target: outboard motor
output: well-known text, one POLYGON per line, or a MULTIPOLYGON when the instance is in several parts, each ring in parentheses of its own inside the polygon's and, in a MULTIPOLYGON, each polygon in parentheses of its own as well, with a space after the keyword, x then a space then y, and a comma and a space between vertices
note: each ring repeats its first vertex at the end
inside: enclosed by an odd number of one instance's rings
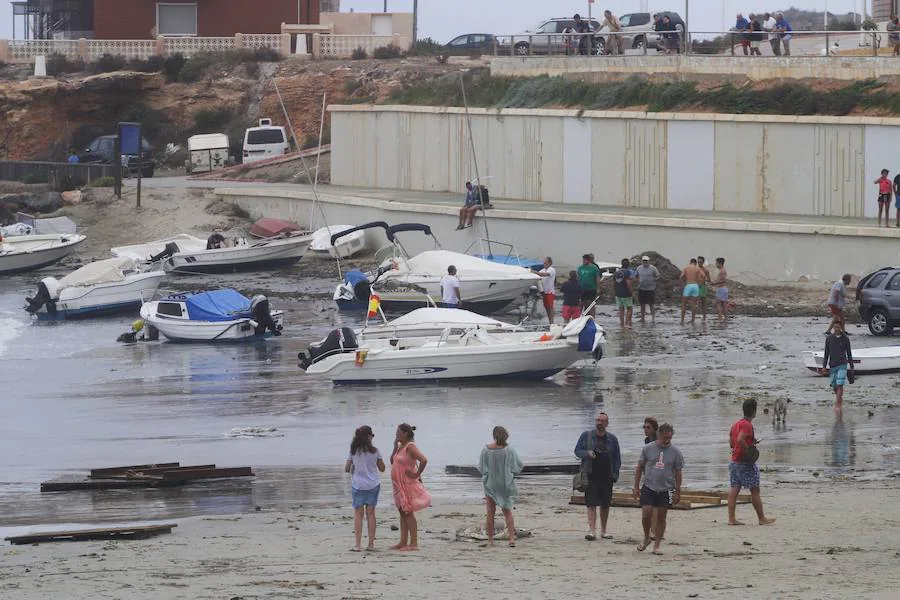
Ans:
POLYGON ((56 315, 56 305, 55 300, 58 296, 58 282, 54 277, 49 277, 44 279, 39 283, 37 292, 33 298, 26 297, 27 306, 24 308, 28 313, 34 315, 46 304, 48 314, 56 315))
POLYGON ((269 302, 266 296, 262 295, 256 295, 251 300, 251 309, 250 307, 251 316, 257 324, 255 335, 263 336, 268 328, 275 336, 280 336, 282 327, 276 324, 271 314, 269 302))
POLYGON ((297 355, 300 360, 300 367, 305 370, 317 360, 337 351, 342 352, 356 350, 359 346, 357 338, 353 329, 348 327, 344 327, 334 330, 327 335, 325 339, 317 343, 311 344, 308 349, 308 354, 302 352, 297 355))
POLYGON ((149 262, 155 262, 159 260, 163 260, 172 256, 180 251, 179 248, 175 242, 168 242, 165 246, 163 251, 156 255, 150 257, 149 262))

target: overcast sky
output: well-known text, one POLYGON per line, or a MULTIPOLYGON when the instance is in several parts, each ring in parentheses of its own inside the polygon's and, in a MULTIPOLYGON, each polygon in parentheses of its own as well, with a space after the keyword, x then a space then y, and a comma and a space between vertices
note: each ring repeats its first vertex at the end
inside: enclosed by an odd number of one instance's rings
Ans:
MULTIPOLYGON (((531 27, 546 18, 568 16, 578 12, 586 17, 589 5, 587 1, 548 0, 419 0, 419 37, 430 37, 444 44, 457 34, 470 32, 515 33, 531 27)), ((855 10, 860 11, 864 0, 698 0, 691 1, 690 27, 694 32, 722 30, 733 25, 735 12, 740 11, 744 13, 770 11, 792 5, 805 8, 822 10, 827 4, 829 12, 842 14, 855 10)), ((599 0, 593 6, 592 14, 597 15, 607 8, 618 15, 639 10, 642 4, 647 5, 651 11, 670 10, 685 16, 685 0, 651 0, 643 3, 639 0, 599 0)), ((384 9, 384 0, 341 0, 341 11, 380 12, 384 9)), ((12 34, 12 10, 8 0, 0 0, 0 38, 10 38, 12 34)), ((412 12, 412 0, 387 0, 390 12, 412 12)), ((17 35, 21 38, 21 25, 16 23, 17 35)))

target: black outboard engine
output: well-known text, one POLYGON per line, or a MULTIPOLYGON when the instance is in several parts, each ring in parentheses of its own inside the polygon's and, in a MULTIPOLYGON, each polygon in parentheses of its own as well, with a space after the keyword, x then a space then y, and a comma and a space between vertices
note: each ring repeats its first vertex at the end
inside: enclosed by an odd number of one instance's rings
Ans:
POLYGON ((297 355, 300 360, 300 367, 304 370, 319 359, 336 352, 336 351, 343 352, 355 350, 359 347, 358 341, 354 329, 347 327, 334 330, 327 335, 325 339, 317 343, 311 344, 308 349, 308 354, 302 352, 297 355))
POLYGON ((163 251, 156 255, 150 257, 149 261, 154 262, 168 258, 181 251, 175 242, 168 242, 165 246, 163 251))
POLYGON ((276 324, 272 316, 268 299, 263 295, 257 295, 252 298, 251 303, 251 316, 258 324, 255 330, 255 334, 259 336, 263 336, 268 328, 275 336, 281 336, 282 327, 276 324))
POLYGON ((53 299, 54 295, 47 286, 51 284, 56 292, 56 280, 53 278, 45 278, 39 282, 37 292, 33 298, 26 297, 27 306, 24 308, 28 313, 33 315, 39 312, 42 307, 46 304, 48 314, 52 315, 56 315, 56 304, 53 299))

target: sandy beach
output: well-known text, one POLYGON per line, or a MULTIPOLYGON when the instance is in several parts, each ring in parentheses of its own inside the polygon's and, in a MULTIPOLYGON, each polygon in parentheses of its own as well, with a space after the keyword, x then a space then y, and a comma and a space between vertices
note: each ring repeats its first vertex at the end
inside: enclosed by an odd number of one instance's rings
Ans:
POLYGON ((533 485, 525 478, 516 515, 517 525, 534 533, 511 549, 501 542, 490 549, 480 542, 455 541, 455 531, 483 519, 481 504, 438 505, 419 513, 421 552, 405 554, 387 549, 399 535, 389 528, 398 521, 385 489, 379 506, 378 553, 352 553, 352 511, 346 506, 182 520, 172 534, 141 541, 62 543, 4 548, 0 576, 0 596, 24 600, 53 598, 174 599, 339 598, 344 599, 489 597, 497 599, 603 597, 748 598, 894 598, 900 584, 897 505, 900 501, 900 487, 897 483, 828 481, 811 484, 762 484, 768 513, 779 520, 770 527, 754 525, 750 506, 737 507, 746 527, 727 527, 725 507, 670 513, 664 557, 636 551, 640 537, 639 510, 613 507, 609 523, 613 540, 584 541, 584 508, 566 505, 567 489, 533 485))

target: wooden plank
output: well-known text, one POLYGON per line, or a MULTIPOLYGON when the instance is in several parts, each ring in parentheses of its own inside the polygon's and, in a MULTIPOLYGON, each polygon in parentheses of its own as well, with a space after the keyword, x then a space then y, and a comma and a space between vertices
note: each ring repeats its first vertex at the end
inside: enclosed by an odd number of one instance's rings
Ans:
POLYGON ((185 481, 203 479, 211 479, 253 476, 255 476, 250 467, 238 467, 234 468, 223 468, 203 469, 187 470, 169 471, 162 473, 163 480, 185 481))
MULTIPOLYGON (((124 478, 122 479, 61 479, 46 481, 41 483, 41 492, 51 492, 70 491, 115 489, 138 488, 156 487, 164 484, 162 480, 158 478, 124 478)), ((167 485, 171 485, 171 483, 164 483, 167 485)))
POLYGON ((162 478, 165 473, 175 473, 187 471, 210 470, 217 468, 214 464, 208 464, 206 465, 198 465, 178 467, 159 467, 147 469, 133 470, 124 471, 120 473, 111 474, 103 479, 133 478, 162 478))
POLYGON ((127 466, 92 469, 89 475, 92 478, 102 478, 111 475, 113 475, 127 471, 140 471, 159 468, 177 468, 181 464, 177 462, 171 462, 169 463, 164 463, 148 464, 127 466))
POLYGON ((174 523, 153 525, 80 530, 71 530, 37 533, 7 537, 3 539, 15 545, 59 541, 77 541, 124 538, 138 539, 171 532, 178 525, 174 523))
MULTIPOLYGON (((686 510, 724 506, 723 500, 727 498, 727 493, 699 491, 683 492, 680 503, 672 508, 676 510, 686 510)), ((634 499, 630 493, 624 492, 613 492, 612 507, 640 507, 640 503, 634 499)), ((571 495, 569 505, 585 505, 584 495, 571 495)), ((750 502, 749 494, 738 495, 737 504, 746 504, 750 502)))

